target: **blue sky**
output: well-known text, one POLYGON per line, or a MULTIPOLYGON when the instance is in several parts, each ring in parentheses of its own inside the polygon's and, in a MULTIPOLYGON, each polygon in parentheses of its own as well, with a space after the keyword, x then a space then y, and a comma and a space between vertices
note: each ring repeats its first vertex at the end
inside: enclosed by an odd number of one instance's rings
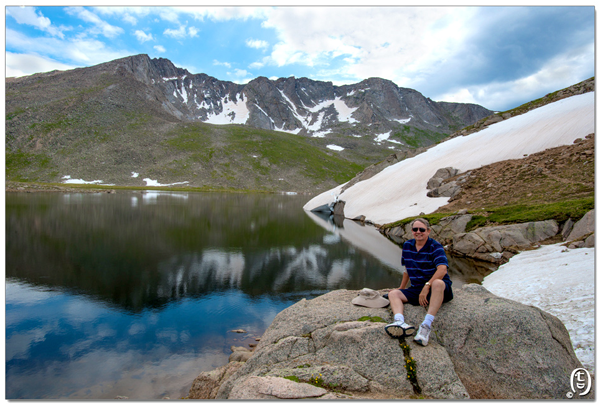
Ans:
POLYGON ((355 83, 370 77, 380 77, 391 80, 400 86, 415 89, 433 100, 477 103, 493 110, 506 110, 551 92, 594 76, 594 6, 566 7, 289 7, 120 7, 28 6, 5 8, 6 76, 20 76, 57 69, 61 70, 94 65, 127 56, 144 53, 153 58, 165 58, 194 74, 205 73, 221 80, 245 83, 259 76, 273 78, 294 76, 332 82, 337 85, 355 83))

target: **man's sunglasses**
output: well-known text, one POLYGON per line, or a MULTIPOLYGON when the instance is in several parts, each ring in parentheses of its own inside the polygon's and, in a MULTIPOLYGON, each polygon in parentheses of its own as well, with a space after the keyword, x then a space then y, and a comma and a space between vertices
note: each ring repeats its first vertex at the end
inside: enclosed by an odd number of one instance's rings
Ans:
POLYGON ((420 231, 422 233, 426 232, 426 229, 425 228, 417 227, 413 227, 412 230, 414 232, 420 231))

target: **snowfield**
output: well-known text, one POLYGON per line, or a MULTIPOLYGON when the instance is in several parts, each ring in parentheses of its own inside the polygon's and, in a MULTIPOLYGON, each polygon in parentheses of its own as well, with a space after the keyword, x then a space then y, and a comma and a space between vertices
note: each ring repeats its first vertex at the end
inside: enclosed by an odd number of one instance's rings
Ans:
POLYGON ((454 167, 464 172, 478 167, 505 160, 522 158, 525 154, 532 154, 549 148, 571 144, 576 138, 583 138, 594 131, 594 91, 557 101, 526 113, 492 125, 483 130, 465 137, 458 137, 442 143, 412 158, 407 159, 390 166, 370 179, 359 182, 340 194, 342 185, 316 196, 303 207, 306 211, 334 201, 333 195, 346 202, 344 210, 346 218, 352 218, 363 215, 369 220, 378 224, 387 223, 424 213, 431 213, 448 202, 449 198, 427 198, 426 184, 439 168, 454 167))
POLYGON ((594 248, 583 248, 570 250, 559 244, 540 247, 536 250, 523 252, 515 256, 493 273, 484 278, 482 285, 495 295, 537 307, 559 318, 568 330, 575 353, 583 365, 590 373, 594 373, 595 324, 594 309, 595 294, 594 283, 595 276, 594 259, 594 248))

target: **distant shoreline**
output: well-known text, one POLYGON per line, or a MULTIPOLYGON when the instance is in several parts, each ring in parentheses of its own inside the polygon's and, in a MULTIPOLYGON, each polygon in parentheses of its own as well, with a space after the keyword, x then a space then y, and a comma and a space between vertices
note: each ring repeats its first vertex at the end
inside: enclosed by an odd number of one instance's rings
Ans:
POLYGON ((126 186, 108 185, 86 184, 70 184, 54 183, 32 182, 24 182, 6 181, 5 186, 5 192, 15 193, 20 192, 32 193, 39 192, 88 193, 116 193, 116 191, 154 191, 177 192, 216 192, 239 193, 278 194, 314 195, 314 193, 304 192, 291 192, 281 191, 259 190, 232 189, 228 188, 202 187, 152 186, 126 186))

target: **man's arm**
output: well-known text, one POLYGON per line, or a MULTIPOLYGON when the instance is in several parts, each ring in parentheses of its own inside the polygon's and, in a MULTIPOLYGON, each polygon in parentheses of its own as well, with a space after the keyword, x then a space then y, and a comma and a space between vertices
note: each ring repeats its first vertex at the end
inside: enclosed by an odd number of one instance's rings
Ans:
POLYGON ((399 290, 400 289, 405 289, 408 284, 409 278, 408 273, 406 270, 403 274, 403 276, 399 290))
MULTIPOLYGON (((447 266, 445 265, 438 265, 436 271, 432 277, 429 281, 429 283, 431 283, 436 279, 442 279, 447 273, 447 266)), ((426 285, 424 286, 428 286, 430 285, 426 285)))
POLYGON ((428 282, 430 283, 425 285, 424 286, 419 296, 419 301, 422 306, 427 306, 428 302, 427 297, 431 288, 431 284, 434 280, 438 279, 442 279, 447 273, 447 265, 438 265, 436 271, 432 277, 428 282))

